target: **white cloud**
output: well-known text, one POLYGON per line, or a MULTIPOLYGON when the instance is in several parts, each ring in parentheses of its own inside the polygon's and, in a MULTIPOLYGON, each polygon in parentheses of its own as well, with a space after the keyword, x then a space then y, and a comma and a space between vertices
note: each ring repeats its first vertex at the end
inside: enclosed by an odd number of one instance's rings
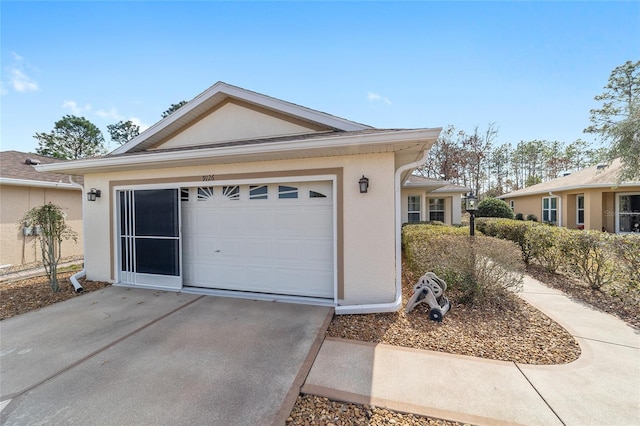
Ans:
POLYGON ((29 77, 22 71, 14 67, 11 71, 11 82, 14 89, 18 92, 24 93, 25 92, 38 91, 39 89, 38 83, 33 80, 29 77))
POLYGON ((118 121, 124 120, 124 116, 119 113, 117 109, 118 108, 113 107, 109 110, 105 110, 101 109, 96 111, 96 115, 102 118, 108 119, 112 119, 118 121))
MULTIPOLYGON (((39 90, 39 86, 37 82, 27 75, 24 70, 25 66, 25 58, 14 52, 11 52, 15 62, 8 67, 10 74, 10 83, 14 90, 21 93, 37 91, 39 90)), ((28 65, 30 64, 26 64, 30 68, 34 68, 28 65)))
POLYGON ((367 98, 369 102, 383 102, 388 105, 392 105, 391 101, 387 98, 380 95, 376 93, 370 92, 368 92, 367 98))
POLYGON ((84 107, 78 106, 78 105, 75 101, 71 100, 67 101, 64 101, 62 105, 63 108, 68 109, 75 115, 79 115, 85 112, 89 112, 91 109, 91 105, 86 103, 84 107))
POLYGON ((135 117, 130 117, 129 120, 134 124, 138 126, 139 126, 140 130, 141 133, 149 128, 150 126, 142 122, 139 118, 135 117))

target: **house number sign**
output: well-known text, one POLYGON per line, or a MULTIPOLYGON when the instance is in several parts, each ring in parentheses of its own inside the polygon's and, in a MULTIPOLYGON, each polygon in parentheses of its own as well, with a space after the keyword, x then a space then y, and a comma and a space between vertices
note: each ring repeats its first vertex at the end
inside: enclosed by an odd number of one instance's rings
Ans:
POLYGON ((214 181, 215 179, 215 175, 211 174, 209 175, 203 175, 202 177, 202 181, 214 181))

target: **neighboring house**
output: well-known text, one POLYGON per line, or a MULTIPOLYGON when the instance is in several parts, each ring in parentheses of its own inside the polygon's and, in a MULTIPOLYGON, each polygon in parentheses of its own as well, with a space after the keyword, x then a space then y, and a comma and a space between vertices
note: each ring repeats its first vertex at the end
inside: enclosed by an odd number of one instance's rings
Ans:
POLYGON ((64 241, 62 245, 62 258, 79 258, 83 255, 82 232, 82 193, 80 187, 72 185, 66 175, 51 172, 39 173, 33 167, 37 164, 59 163, 63 161, 34 154, 15 151, 0 151, 0 264, 5 270, 9 268, 19 269, 19 266, 43 261, 36 233, 30 226, 19 227, 21 219, 30 209, 50 203, 60 206, 67 215, 66 222, 78 235, 78 243, 72 240, 64 241))
POLYGON ((92 187, 102 192, 95 202, 85 202, 86 238, 85 268, 88 279, 110 281, 119 285, 272 300, 283 300, 335 306, 338 313, 391 312, 401 307, 401 261, 402 185, 423 161, 442 129, 378 129, 219 82, 161 121, 105 157, 39 166, 39 170, 85 176, 85 193, 92 187))
POLYGON ((462 202, 462 196, 470 191, 470 189, 462 186, 456 185, 446 181, 412 175, 404 182, 402 190, 402 223, 410 223, 424 221, 439 221, 449 225, 461 224, 462 202))
POLYGON ((515 213, 521 213, 525 216, 533 213, 540 221, 554 223, 558 225, 573 229, 601 230, 614 233, 640 232, 640 181, 616 184, 621 165, 620 160, 614 160, 610 166, 601 165, 588 168, 564 176, 503 195, 499 197, 507 202, 515 213))

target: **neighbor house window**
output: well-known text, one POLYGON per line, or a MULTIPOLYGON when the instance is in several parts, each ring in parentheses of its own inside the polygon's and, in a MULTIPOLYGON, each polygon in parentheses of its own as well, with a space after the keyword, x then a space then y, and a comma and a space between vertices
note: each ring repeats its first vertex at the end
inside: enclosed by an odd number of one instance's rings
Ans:
POLYGON ((627 194, 618 194, 617 225, 618 232, 626 233, 627 232, 640 233, 640 193, 631 193, 627 194))
POLYGON ((548 222, 557 223, 557 197, 545 197, 541 200, 543 200, 543 207, 542 211, 543 215, 543 222, 548 222))
POLYGON ((408 222, 411 223, 419 222, 421 219, 421 197, 417 195, 409 195, 408 198, 408 222))
POLYGON ((576 198, 576 209, 577 213, 576 221, 577 225, 584 225, 584 195, 577 195, 576 198))
POLYGON ((436 199, 432 198, 433 199, 429 199, 429 221, 438 221, 445 222, 445 200, 440 198, 436 199))
POLYGON ((510 207, 512 211, 515 211, 515 202, 514 200, 510 200, 509 205, 510 203, 510 207))

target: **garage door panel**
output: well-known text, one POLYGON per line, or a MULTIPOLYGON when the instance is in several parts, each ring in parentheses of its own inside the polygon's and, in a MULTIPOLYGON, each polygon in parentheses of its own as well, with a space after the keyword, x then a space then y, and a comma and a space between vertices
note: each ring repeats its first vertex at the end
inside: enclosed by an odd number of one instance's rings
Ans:
MULTIPOLYGON (((183 206, 184 285, 220 289, 329 298, 333 298, 334 276, 333 204, 331 182, 312 182, 282 185, 298 188, 298 198, 279 199, 278 184, 269 184, 269 199, 250 199, 249 186, 240 186, 240 196, 235 200, 209 198, 204 201, 189 200, 183 206), (316 192, 311 199, 311 187, 316 192)), ((214 195, 219 187, 213 187, 214 195)))

